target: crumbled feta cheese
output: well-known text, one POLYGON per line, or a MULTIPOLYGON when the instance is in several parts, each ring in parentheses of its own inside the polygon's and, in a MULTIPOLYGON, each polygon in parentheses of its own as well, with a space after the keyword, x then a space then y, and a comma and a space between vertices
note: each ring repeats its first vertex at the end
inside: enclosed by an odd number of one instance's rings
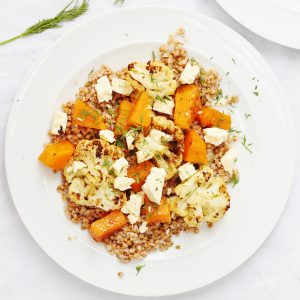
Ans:
POLYGON ((171 100, 164 99, 162 100, 155 100, 154 104, 152 109, 155 111, 170 115, 172 115, 173 114, 174 102, 175 101, 171 100))
POLYGON ((109 80, 107 76, 106 75, 101 77, 97 80, 97 84, 95 85, 95 89, 97 93, 97 97, 99 102, 110 102, 108 101, 112 100, 112 88, 109 80))
POLYGON ((126 176, 127 174, 128 165, 129 165, 127 160, 123 157, 119 158, 121 159, 116 160, 112 167, 114 171, 115 175, 120 176, 126 176))
POLYGON ((148 222, 144 221, 139 228, 139 232, 141 233, 145 233, 147 230, 147 223, 148 222))
POLYGON ((166 173, 164 169, 160 168, 153 167, 151 170, 149 175, 148 175, 144 184, 142 187, 143 190, 149 199, 149 200, 158 204, 160 204, 161 200, 163 187, 165 179, 166 173))
POLYGON ((120 191, 124 191, 130 189, 131 189, 131 184, 135 182, 135 180, 131 178, 123 176, 119 176, 115 178, 114 183, 114 188, 120 190, 120 191))
POLYGON ((179 80, 184 84, 191 84, 195 81, 196 77, 200 71, 200 68, 198 64, 196 64, 192 65, 190 61, 188 61, 181 75, 179 80))
POLYGON ((150 133, 149 134, 150 137, 154 140, 159 143, 164 142, 169 142, 173 139, 171 135, 165 133, 165 132, 155 129, 151 129, 150 133))
POLYGON ((179 176, 181 180, 182 181, 183 181, 190 177, 197 172, 193 164, 191 163, 185 163, 185 164, 181 166, 178 168, 179 176))
POLYGON ((67 114, 63 112, 59 111, 57 111, 54 116, 54 117, 51 129, 51 133, 55 135, 59 135, 61 132, 64 133, 66 129, 67 123, 67 114))
POLYGON ((235 148, 231 148, 225 153, 221 159, 221 162, 223 166, 225 171, 226 171, 231 175, 233 171, 233 166, 236 160, 237 156, 237 150, 235 148))
POLYGON ((133 150, 134 148, 134 147, 133 143, 136 138, 137 134, 137 132, 133 130, 131 130, 127 132, 125 136, 128 149, 129 150, 133 150))
POLYGON ((137 222, 139 218, 140 214, 140 210, 142 205, 144 201, 144 193, 142 192, 138 193, 135 193, 137 194, 132 193, 129 200, 125 202, 121 210, 123 213, 128 214, 128 217, 130 224, 133 224, 137 222))
POLYGON ((128 96, 132 93, 133 90, 130 84, 127 80, 123 80, 118 78, 113 77, 115 78, 112 78, 112 90, 117 93, 128 96))
POLYGON ((226 141, 228 134, 227 130, 222 129, 215 127, 211 127, 213 128, 208 128, 204 129, 204 138, 206 143, 209 143, 214 145, 217 146, 221 144, 226 141))
POLYGON ((113 143, 115 141, 114 132, 110 130, 106 129, 102 130, 100 130, 99 133, 100 138, 102 138, 110 143, 113 143))

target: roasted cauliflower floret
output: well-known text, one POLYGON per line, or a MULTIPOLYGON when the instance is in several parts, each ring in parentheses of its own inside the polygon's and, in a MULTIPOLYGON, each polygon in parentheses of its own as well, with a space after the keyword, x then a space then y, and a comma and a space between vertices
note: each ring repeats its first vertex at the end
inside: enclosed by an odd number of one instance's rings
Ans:
POLYGON ((157 116, 152 118, 151 129, 154 130, 158 130, 163 132, 172 137, 172 139, 167 142, 168 152, 164 153, 160 153, 153 157, 156 163, 159 167, 164 168, 167 173, 166 179, 169 179, 175 175, 177 171, 177 167, 181 164, 182 160, 182 156, 184 148, 184 136, 182 131, 179 127, 174 125, 173 121, 169 120, 165 117, 161 116, 157 116))
POLYGON ((166 178, 167 180, 174 176, 177 172, 176 168, 180 165, 182 161, 183 143, 184 137, 182 132, 180 128, 174 125, 174 123, 165 117, 160 116, 152 117, 152 122, 149 129, 149 135, 145 137, 140 133, 136 142, 135 145, 138 150, 136 154, 138 163, 151 159, 153 159, 159 167, 165 169, 167 174, 166 178))
POLYGON ((73 157, 64 169, 64 175, 66 179, 70 184, 69 189, 69 195, 71 200, 77 204, 96 207, 99 207, 106 211, 119 208, 126 199, 126 194, 113 188, 113 182, 114 178, 113 173, 112 166, 115 160, 123 156, 122 150, 115 146, 103 140, 97 139, 93 140, 81 140, 77 146, 73 157))
MULTIPOLYGON (((172 70, 161 62, 154 61, 150 61, 147 63, 137 62, 133 63, 128 66, 129 76, 135 81, 139 82, 147 91, 150 97, 154 99, 158 96, 163 97, 169 95, 173 95, 176 89, 177 85, 174 75, 172 70)), ((135 84, 131 80, 131 84, 140 90, 141 88, 135 84)))
POLYGON ((176 196, 169 198, 170 209, 178 215, 184 217, 184 221, 191 227, 197 227, 202 221, 211 222, 217 222, 222 218, 230 206, 230 198, 225 183, 221 177, 215 177, 212 170, 209 167, 205 166, 192 176, 180 184, 175 187, 176 196))

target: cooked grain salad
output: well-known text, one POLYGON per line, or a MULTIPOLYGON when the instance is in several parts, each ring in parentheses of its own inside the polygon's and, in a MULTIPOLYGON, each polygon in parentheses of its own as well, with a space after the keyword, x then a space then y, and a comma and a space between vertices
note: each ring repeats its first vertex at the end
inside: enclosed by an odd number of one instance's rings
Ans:
POLYGON ((234 144, 236 138, 231 127, 231 115, 222 111, 238 99, 234 96, 222 98, 221 79, 216 71, 203 68, 197 60, 189 57, 183 43, 185 32, 180 28, 175 34, 169 36, 167 43, 161 46, 155 55, 154 51, 151 60, 146 62, 129 62, 128 66, 118 71, 113 71, 107 66, 102 66, 99 70, 90 72, 87 83, 80 88, 74 100, 64 104, 61 110, 56 112, 49 134, 51 141, 45 148, 39 158, 42 163, 61 174, 61 183, 57 188, 66 204, 66 214, 75 223, 79 223, 82 229, 87 229, 95 242, 102 242, 110 253, 116 255, 122 262, 128 262, 132 259, 141 259, 155 249, 165 250, 172 246, 172 236, 184 231, 198 233, 201 223, 207 223, 209 227, 222 218, 230 207, 230 197, 227 190, 228 183, 237 181, 238 173, 234 166, 237 156, 234 144))

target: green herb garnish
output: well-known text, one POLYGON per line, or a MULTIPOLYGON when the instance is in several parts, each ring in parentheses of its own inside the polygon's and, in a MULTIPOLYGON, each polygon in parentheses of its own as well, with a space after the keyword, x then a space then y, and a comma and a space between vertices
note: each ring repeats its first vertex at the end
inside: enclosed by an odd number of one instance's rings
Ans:
POLYGON ((228 131, 229 134, 233 134, 234 133, 238 134, 242 132, 241 131, 237 130, 233 127, 231 127, 228 131))
POLYGON ((115 145, 123 149, 125 148, 124 142, 119 136, 116 140, 115 145))
POLYGON ((154 50, 152 52, 152 61, 156 61, 156 56, 154 50))
POLYGON ((139 274, 142 269, 143 268, 147 265, 138 265, 140 266, 136 266, 136 272, 137 270, 136 276, 139 274))
POLYGON ((232 176, 232 177, 230 182, 234 185, 231 187, 234 187, 238 184, 239 180, 240 179, 238 174, 234 172, 232 176))
POLYGON ((250 113, 245 113, 244 115, 247 120, 251 115, 250 113))
POLYGON ((259 92, 258 91, 254 91, 253 93, 255 96, 259 96, 259 92))
POLYGON ((58 28, 61 27, 61 23, 66 21, 70 21, 85 13, 88 9, 89 4, 87 0, 83 0, 81 4, 79 6, 77 0, 74 5, 71 9, 70 7, 73 3, 75 0, 72 0, 63 10, 58 13, 55 17, 47 19, 43 19, 39 21, 35 24, 28 28, 22 33, 16 36, 4 41, 0 42, 0 46, 11 42, 17 39, 31 35, 40 33, 46 30, 54 28, 58 28))
POLYGON ((248 143, 246 137, 245 133, 242 139, 242 144, 246 150, 252 154, 253 152, 250 148, 252 145, 252 143, 248 143))
POLYGON ((89 77, 94 71, 94 68, 92 68, 88 74, 89 77))
POLYGON ((114 3, 114 5, 122 6, 123 5, 125 0, 115 0, 114 3))
POLYGON ((236 62, 234 58, 231 58, 231 59, 236 66, 236 62))

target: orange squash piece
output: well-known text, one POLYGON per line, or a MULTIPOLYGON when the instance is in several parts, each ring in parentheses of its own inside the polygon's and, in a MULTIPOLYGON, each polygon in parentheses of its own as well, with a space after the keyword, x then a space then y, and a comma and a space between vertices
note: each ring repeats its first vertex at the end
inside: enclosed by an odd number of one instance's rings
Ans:
POLYGON ((205 143, 195 130, 188 130, 185 136, 184 143, 184 147, 183 160, 187 162, 203 164, 207 164, 207 158, 206 145, 205 143))
POLYGON ((64 168, 73 154, 75 150, 75 148, 71 142, 67 141, 60 141, 60 142, 49 144, 47 145, 41 154, 38 159, 41 162, 48 167, 52 168, 54 170, 60 170, 64 168))
POLYGON ((141 191, 142 187, 142 186, 145 182, 146 179, 150 172, 152 167, 154 167, 154 165, 153 163, 149 161, 147 161, 131 166, 128 170, 128 174, 127 176, 135 180, 135 182, 131 185, 132 191, 136 193, 137 192, 141 191))
POLYGON ((105 123, 104 122, 99 112, 94 108, 90 106, 84 102, 80 100, 77 100, 74 105, 74 109, 72 117, 72 123, 84 127, 97 129, 99 130, 106 129, 105 123))
POLYGON ((89 232, 95 241, 98 242, 102 241, 120 229, 127 224, 127 218, 121 211, 117 210, 115 210, 110 213, 104 217, 92 223, 89 229, 89 232))
POLYGON ((199 87, 196 85, 182 85, 176 90, 175 100, 174 123, 182 129, 189 129, 191 124, 193 123, 197 115, 197 113, 201 108, 201 103, 199 87))
POLYGON ((148 224, 155 223, 170 223, 171 221, 171 216, 169 206, 165 200, 163 198, 160 205, 153 203, 145 196, 145 203, 146 219, 148 224), (151 207, 151 209, 148 208, 151 207))
POLYGON ((116 136, 122 135, 124 133, 129 130, 128 122, 129 116, 130 116, 133 109, 134 104, 133 103, 126 100, 124 100, 120 102, 118 114, 116 121, 116 124, 114 130, 116 136))
POLYGON ((231 127, 231 116, 218 111, 218 110, 208 107, 202 109, 200 114, 197 115, 197 118, 202 128, 213 127, 218 127, 222 129, 227 130, 231 127))
POLYGON ((132 111, 128 120, 128 126, 131 127, 143 127, 143 129, 147 129, 149 126, 151 122, 151 115, 152 111, 151 108, 151 100, 148 95, 146 91, 143 91, 138 97, 135 103, 132 111))

